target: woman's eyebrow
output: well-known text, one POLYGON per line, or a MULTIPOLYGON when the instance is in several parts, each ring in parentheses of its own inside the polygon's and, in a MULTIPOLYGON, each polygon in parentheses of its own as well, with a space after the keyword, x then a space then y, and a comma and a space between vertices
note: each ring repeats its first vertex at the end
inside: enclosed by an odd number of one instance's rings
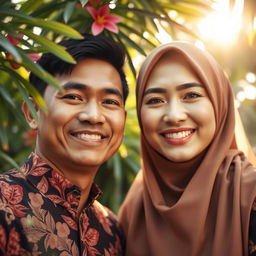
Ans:
POLYGON ((193 87, 199 87, 204 88, 202 84, 196 83, 192 82, 194 83, 185 83, 177 86, 176 89, 176 90, 180 91, 181 90, 187 89, 193 87))
POLYGON ((152 93, 165 93, 167 90, 163 88, 148 88, 150 89, 146 89, 143 94, 143 96, 145 96, 152 93))
MULTIPOLYGON (((199 87, 203 88, 203 85, 198 83, 194 83, 195 82, 191 83, 186 83, 176 86, 176 90, 178 91, 186 89, 193 87, 199 87)), ((152 93, 166 93, 167 90, 164 88, 157 87, 153 88, 150 88, 145 90, 143 94, 143 96, 145 96, 152 93)))

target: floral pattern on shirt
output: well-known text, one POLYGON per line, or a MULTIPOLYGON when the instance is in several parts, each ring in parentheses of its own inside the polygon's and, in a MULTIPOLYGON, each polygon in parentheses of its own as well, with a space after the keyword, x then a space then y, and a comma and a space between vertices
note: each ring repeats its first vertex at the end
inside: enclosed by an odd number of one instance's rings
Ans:
POLYGON ((70 255, 74 256, 79 255, 83 256, 110 255, 116 256, 123 255, 123 236, 116 221, 114 214, 109 210, 103 206, 96 200, 101 193, 97 185, 93 184, 86 204, 78 218, 77 209, 80 198, 80 189, 69 181, 59 172, 53 169, 33 152, 26 162, 19 170, 13 169, 0 176, 0 255, 13 256, 17 255, 21 256, 54 255, 66 256, 70 255))

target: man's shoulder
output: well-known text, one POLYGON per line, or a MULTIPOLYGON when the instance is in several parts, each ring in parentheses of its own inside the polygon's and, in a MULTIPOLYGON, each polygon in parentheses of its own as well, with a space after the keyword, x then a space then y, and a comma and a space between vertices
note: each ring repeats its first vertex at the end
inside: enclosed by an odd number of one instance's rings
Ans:
POLYGON ((116 219, 116 215, 107 207, 102 204, 97 200, 96 199, 93 203, 93 207, 100 213, 105 216, 108 217, 116 219))
POLYGON ((3 173, 0 173, 0 183, 5 183, 10 184, 15 183, 21 180, 24 180, 25 178, 24 174, 20 171, 17 169, 11 169, 3 173))
POLYGON ((120 240, 123 245, 124 240, 124 236, 119 224, 117 220, 117 216, 108 208, 100 203, 99 201, 95 200, 92 206, 92 208, 94 212, 95 217, 97 218, 99 222, 102 226, 106 233, 110 234, 112 237, 114 233, 115 240, 116 239, 120 239, 120 240))
POLYGON ((117 216, 107 207, 103 205, 97 200, 95 200, 93 204, 94 211, 95 211, 97 215, 101 215, 104 218, 108 218, 114 221, 118 220, 117 219, 117 216))
POLYGON ((1 209, 4 209, 4 206, 8 206, 11 205, 16 208, 19 207, 19 204, 22 200, 26 193, 25 192, 26 188, 25 184, 26 182, 25 177, 19 170, 15 169, 12 169, 4 173, 0 174, 0 203, 1 209))

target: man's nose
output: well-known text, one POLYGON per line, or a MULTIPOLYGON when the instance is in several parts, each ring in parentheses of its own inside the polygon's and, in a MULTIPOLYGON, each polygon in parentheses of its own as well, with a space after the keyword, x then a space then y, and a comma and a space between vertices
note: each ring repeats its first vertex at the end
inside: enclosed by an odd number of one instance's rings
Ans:
POLYGON ((78 115, 78 118, 80 122, 88 122, 92 124, 104 123, 105 121, 105 119, 102 108, 101 108, 100 104, 94 101, 89 101, 84 105, 78 115))

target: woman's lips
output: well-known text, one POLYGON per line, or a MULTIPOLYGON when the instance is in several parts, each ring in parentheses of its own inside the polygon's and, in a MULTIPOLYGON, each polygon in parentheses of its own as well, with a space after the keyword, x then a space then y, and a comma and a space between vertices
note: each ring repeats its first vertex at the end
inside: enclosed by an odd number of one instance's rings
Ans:
POLYGON ((191 138, 194 134, 196 130, 191 128, 184 128, 180 129, 175 129, 165 130, 165 131, 161 133, 161 135, 168 144, 177 145, 181 145, 187 143, 191 138))

